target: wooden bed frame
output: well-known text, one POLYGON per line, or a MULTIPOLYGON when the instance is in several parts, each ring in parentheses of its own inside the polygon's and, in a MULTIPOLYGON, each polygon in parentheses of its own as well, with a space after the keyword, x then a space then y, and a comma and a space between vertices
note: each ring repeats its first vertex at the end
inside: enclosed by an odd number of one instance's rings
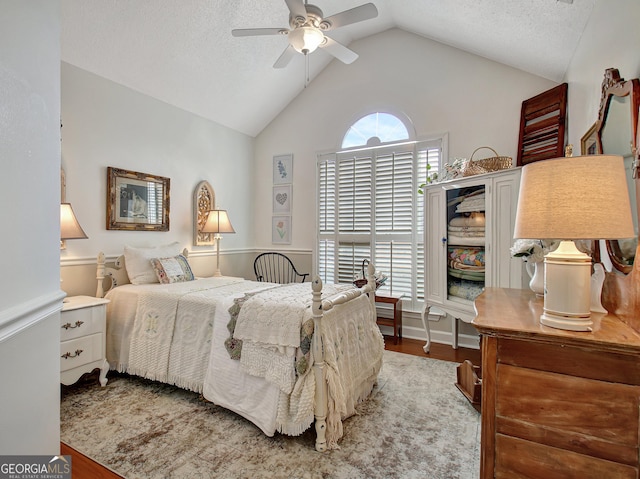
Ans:
MULTIPOLYGON (((327 451, 326 429, 327 425, 328 393, 325 368, 323 340, 320 333, 320 327, 324 312, 331 310, 335 306, 346 303, 366 293, 374 311, 375 311, 375 266, 369 261, 366 274, 367 284, 360 288, 356 288, 333 296, 329 299, 322 299, 322 293, 323 283, 317 275, 311 284, 312 292, 312 315, 314 323, 314 334, 312 340, 312 348, 314 359, 313 370, 316 388, 314 400, 314 411, 316 436, 315 449, 320 452, 327 451)), ((126 272, 124 254, 115 259, 114 266, 107 266, 103 252, 97 255, 97 277, 98 282, 96 297, 101 298, 110 290, 117 286, 131 283, 126 272), (105 281, 108 282, 105 290, 105 281)), ((186 258, 189 252, 184 248, 182 253, 186 258)))

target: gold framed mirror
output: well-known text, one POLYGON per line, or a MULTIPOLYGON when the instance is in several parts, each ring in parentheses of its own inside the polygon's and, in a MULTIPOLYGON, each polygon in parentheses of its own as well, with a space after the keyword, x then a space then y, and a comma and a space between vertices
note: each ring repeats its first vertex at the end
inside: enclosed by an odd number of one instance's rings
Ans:
POLYGON ((607 250, 614 268, 623 273, 627 274, 632 271, 638 240, 638 213, 636 161, 638 153, 638 119, 640 104, 640 83, 638 78, 626 81, 621 77, 617 69, 611 68, 606 70, 601 89, 602 93, 598 119, 596 123, 596 142, 598 153, 619 155, 623 157, 627 174, 627 180, 636 236, 632 238, 606 241, 607 250))

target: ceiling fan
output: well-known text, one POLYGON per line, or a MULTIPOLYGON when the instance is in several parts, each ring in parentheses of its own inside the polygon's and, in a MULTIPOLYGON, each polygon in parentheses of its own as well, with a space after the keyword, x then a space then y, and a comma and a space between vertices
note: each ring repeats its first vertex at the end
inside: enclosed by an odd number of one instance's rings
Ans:
POLYGON ((268 28, 236 29, 232 30, 232 35, 236 37, 270 35, 284 35, 288 37, 289 45, 274 64, 274 68, 284 68, 297 52, 307 55, 313 52, 319 47, 346 64, 350 64, 359 57, 356 53, 328 36, 324 32, 355 23, 377 17, 378 13, 377 9, 373 3, 368 3, 324 18, 322 10, 317 6, 298 0, 285 0, 290 13, 289 18, 290 29, 282 28, 268 28))

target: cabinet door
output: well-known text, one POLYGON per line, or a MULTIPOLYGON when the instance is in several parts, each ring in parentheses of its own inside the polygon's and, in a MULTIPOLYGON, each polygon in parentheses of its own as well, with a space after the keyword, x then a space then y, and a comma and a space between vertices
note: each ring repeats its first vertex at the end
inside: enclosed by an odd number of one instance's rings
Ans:
POLYGON ((446 299, 450 305, 473 313, 473 299, 482 292, 485 284, 487 262, 486 251, 486 233, 489 222, 488 211, 491 181, 484 178, 470 178, 466 180, 454 183, 446 188, 445 201, 447 246, 443 252, 445 257, 442 273, 446 279, 446 299))
POLYGON ((487 286, 507 288, 526 288, 527 284, 523 280, 524 265, 521 259, 511 257, 510 249, 514 241, 513 236, 517 206, 520 177, 520 168, 494 178, 492 188, 490 215, 488 222, 490 221, 491 227, 488 233, 487 243, 490 247, 488 254, 492 259, 489 263, 490 269, 487 278, 487 286))
POLYGON ((427 189, 425 193, 425 244, 425 296, 427 301, 432 304, 442 305, 446 298, 446 278, 442 275, 446 267, 446 221, 444 211, 445 206, 444 199, 444 191, 442 187, 433 187, 427 189))

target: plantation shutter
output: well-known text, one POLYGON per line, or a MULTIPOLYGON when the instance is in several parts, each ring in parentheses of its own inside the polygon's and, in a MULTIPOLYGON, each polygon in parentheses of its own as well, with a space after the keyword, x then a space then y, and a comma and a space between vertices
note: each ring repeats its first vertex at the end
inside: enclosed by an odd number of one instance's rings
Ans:
POLYGON ((564 156, 566 115, 568 84, 564 83, 522 102, 519 143, 518 150, 517 165, 522 166, 537 161, 564 156))
POLYGON ((370 154, 361 154, 356 156, 344 155, 338 155, 337 179, 338 201, 337 209, 338 213, 338 283, 348 283, 361 276, 362 263, 364 259, 371 259, 372 255, 371 246, 372 220, 373 170, 372 172, 373 159, 370 154))
POLYGON ((427 181, 427 173, 438 173, 440 169, 442 139, 432 141, 374 148, 353 152, 346 152, 320 156, 318 162, 318 240, 317 249, 318 273, 325 282, 351 283, 355 278, 361 278, 363 259, 373 259, 377 270, 388 276, 383 292, 388 293, 404 293, 408 306, 417 309, 424 296, 424 197, 417 192, 419 186, 427 181))
POLYGON ((336 245, 335 237, 336 229, 336 161, 335 154, 330 154, 319 158, 318 165, 318 181, 317 185, 318 195, 318 243, 317 256, 318 268, 317 273, 324 282, 329 283, 338 283, 335 273, 336 263, 336 253, 335 249, 336 245))

